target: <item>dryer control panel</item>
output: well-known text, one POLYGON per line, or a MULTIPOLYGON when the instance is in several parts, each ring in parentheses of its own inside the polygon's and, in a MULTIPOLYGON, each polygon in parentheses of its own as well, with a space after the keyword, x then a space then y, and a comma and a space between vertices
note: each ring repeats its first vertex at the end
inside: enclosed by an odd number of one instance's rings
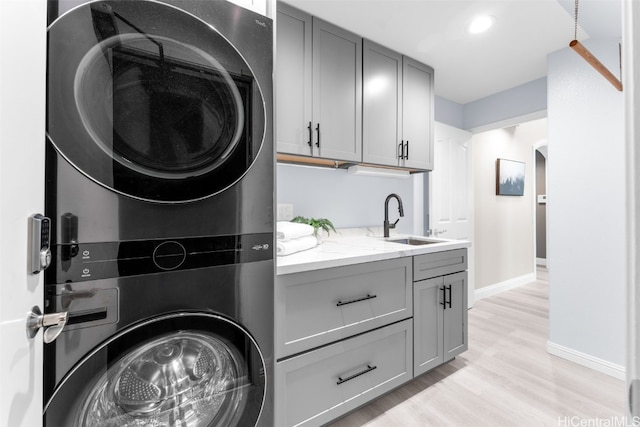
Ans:
POLYGON ((48 271, 45 280, 45 284, 59 284, 173 271, 260 261, 273 259, 273 235, 269 233, 235 235, 127 241, 91 243, 76 243, 55 245, 51 248, 55 271, 48 271), (73 250, 68 249, 73 244, 73 250))

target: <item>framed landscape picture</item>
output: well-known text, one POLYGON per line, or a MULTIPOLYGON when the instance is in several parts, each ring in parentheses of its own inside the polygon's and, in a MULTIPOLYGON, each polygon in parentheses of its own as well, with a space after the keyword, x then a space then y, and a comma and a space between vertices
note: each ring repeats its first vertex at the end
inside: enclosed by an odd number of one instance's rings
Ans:
POLYGON ((497 158, 496 167, 496 195, 517 196, 523 196, 524 192, 525 178, 525 163, 523 162, 497 158))

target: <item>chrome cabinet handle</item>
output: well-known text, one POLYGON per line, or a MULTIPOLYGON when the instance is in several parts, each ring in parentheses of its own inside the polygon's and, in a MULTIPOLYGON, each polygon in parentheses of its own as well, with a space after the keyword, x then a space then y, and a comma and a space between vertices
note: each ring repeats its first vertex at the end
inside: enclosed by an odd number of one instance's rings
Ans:
POLYGON ((358 377, 374 370, 378 368, 375 366, 367 365, 367 368, 362 371, 345 378, 343 378, 339 376, 338 378, 337 385, 339 385, 358 377))
POLYGON ((352 300, 344 301, 338 301, 336 305, 337 307, 363 301, 372 299, 377 298, 377 295, 372 295, 368 294, 364 297, 358 298, 352 300))
POLYGON ((34 338, 40 328, 44 328, 43 333, 43 341, 46 343, 51 343, 59 336, 67 322, 69 317, 69 312, 62 312, 46 314, 42 314, 41 310, 35 305, 27 316, 27 336, 30 338, 34 338))

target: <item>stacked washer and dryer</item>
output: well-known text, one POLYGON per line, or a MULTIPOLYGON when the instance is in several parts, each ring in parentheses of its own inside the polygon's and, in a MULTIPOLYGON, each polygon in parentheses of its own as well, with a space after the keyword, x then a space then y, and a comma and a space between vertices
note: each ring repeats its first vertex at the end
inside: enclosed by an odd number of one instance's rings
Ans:
POLYGON ((68 312, 68 320, 57 340, 45 345, 44 426, 273 426, 273 233, 272 24, 269 19, 221 0, 58 1, 49 2, 47 123, 45 213, 51 220, 52 265, 45 271, 45 313, 68 312))

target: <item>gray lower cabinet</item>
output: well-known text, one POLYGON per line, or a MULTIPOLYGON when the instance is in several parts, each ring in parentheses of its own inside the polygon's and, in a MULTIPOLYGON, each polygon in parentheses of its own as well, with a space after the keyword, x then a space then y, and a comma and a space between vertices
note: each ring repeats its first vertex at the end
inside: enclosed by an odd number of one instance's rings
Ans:
POLYGON ((450 360, 467 349, 467 271, 429 279, 414 283, 414 322, 415 326, 414 345, 414 375, 417 376, 450 360))
POLYGON ((410 380, 413 376, 413 331, 412 326, 413 302, 413 264, 411 256, 393 259, 277 276, 275 290, 276 344, 276 425, 280 427, 301 425, 314 426, 323 424, 410 380))
POLYGON ((467 249, 457 249, 455 250, 445 251, 415 256, 413 262, 413 278, 414 282, 434 277, 442 276, 466 270, 468 264, 467 249))
POLYGON ((276 426, 319 426, 328 422, 391 390, 412 378, 412 320, 408 319, 373 331, 278 362, 276 372, 276 426))
POLYGON ((412 316, 412 257, 394 259, 278 276, 276 280, 275 298, 276 320, 276 352, 279 359, 349 337, 412 316))
POLYGON ((276 276, 275 288, 276 351, 275 418, 277 427, 322 425, 401 385, 416 376, 451 359, 467 349, 467 252, 465 248, 447 251, 276 276))
POLYGON ((423 279, 414 282, 414 375, 417 376, 450 360, 468 349, 467 292, 466 249, 456 250, 424 255, 414 257, 414 279, 418 269, 418 277, 423 279))
POLYGON ((362 157, 362 115, 362 40, 359 36, 282 3, 278 3, 276 45, 277 52, 276 79, 276 135, 278 152, 356 162, 360 162, 362 157))

